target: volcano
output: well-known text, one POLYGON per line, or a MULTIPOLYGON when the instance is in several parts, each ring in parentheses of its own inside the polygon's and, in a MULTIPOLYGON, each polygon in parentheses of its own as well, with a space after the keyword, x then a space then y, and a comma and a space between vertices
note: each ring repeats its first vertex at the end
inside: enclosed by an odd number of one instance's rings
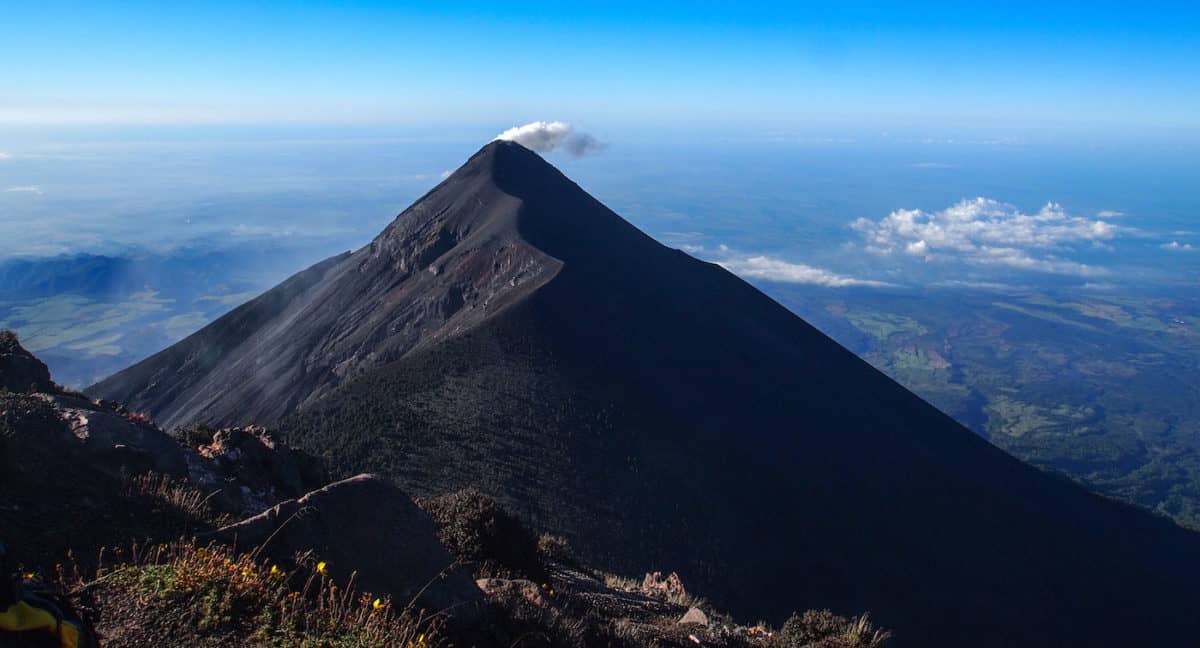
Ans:
POLYGON ((125 403, 164 424, 267 424, 343 472, 379 471, 418 496, 472 486, 495 495, 545 529, 564 535, 590 563, 622 574, 663 567, 679 572, 686 584, 733 612, 781 619, 793 610, 824 606, 845 614, 868 610, 906 646, 1069 646, 1188 645, 1200 629, 1200 536, 1150 513, 1099 497, 1068 481, 1027 466, 979 438, 723 268, 661 245, 605 207, 536 154, 512 142, 488 144, 441 184, 411 206, 367 246, 314 265, 177 344, 90 388, 92 395, 125 403))

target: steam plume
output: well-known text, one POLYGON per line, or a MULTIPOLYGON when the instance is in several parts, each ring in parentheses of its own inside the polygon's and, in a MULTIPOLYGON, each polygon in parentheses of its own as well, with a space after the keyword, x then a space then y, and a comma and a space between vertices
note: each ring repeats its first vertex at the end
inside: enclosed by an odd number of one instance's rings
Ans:
POLYGON ((513 141, 539 153, 546 153, 560 148, 574 157, 581 157, 599 152, 605 149, 607 145, 589 134, 576 131, 572 125, 559 121, 548 122, 536 121, 506 130, 496 137, 497 140, 513 141))

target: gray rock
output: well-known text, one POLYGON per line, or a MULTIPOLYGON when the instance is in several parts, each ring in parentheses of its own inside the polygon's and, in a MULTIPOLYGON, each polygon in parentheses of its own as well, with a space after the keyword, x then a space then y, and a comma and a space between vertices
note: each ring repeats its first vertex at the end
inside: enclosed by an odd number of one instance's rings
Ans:
POLYGON ((444 611, 459 622, 473 623, 481 613, 482 594, 473 581, 458 567, 438 539, 434 522, 401 490, 378 476, 364 474, 334 483, 294 500, 289 500, 248 519, 215 532, 216 539, 235 544, 240 551, 262 546, 264 552, 285 561, 298 553, 310 551, 327 564, 330 575, 340 583, 348 583, 353 573, 356 589, 378 596, 388 595, 401 607, 416 599, 416 605, 430 611, 444 611))
POLYGON ((698 608, 693 607, 688 609, 684 616, 677 621, 677 625, 697 625, 705 627, 709 626, 709 621, 708 617, 703 611, 698 608))
POLYGON ((46 397, 56 405, 71 431, 83 445, 83 450, 105 465, 118 469, 135 472, 150 470, 166 475, 181 476, 188 474, 188 463, 185 457, 185 450, 171 437, 146 420, 116 412, 97 409, 92 403, 76 397, 60 395, 46 397))

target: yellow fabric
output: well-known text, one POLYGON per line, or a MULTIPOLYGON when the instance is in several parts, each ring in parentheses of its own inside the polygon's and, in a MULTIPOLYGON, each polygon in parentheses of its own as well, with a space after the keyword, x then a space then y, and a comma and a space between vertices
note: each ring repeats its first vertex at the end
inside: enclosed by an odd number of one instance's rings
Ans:
POLYGON ((19 632, 39 630, 46 630, 50 632, 57 632, 59 623, 57 618, 47 611, 31 606, 23 600, 11 606, 6 610, 0 613, 0 630, 11 632, 19 632))
POLYGON ((63 622, 59 629, 59 635, 60 643, 62 648, 80 648, 80 633, 79 628, 72 623, 68 622, 63 622))
POLYGON ((24 632, 44 630, 59 637, 62 648, 80 648, 80 629, 72 623, 66 622, 60 623, 59 619, 48 611, 32 606, 21 600, 0 613, 0 631, 9 632, 24 632))

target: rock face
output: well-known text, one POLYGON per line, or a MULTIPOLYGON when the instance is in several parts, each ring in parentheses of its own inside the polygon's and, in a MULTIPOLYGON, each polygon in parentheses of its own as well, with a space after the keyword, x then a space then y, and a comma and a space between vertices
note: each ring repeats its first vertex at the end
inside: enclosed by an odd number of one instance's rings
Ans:
POLYGON ((15 333, 5 330, 0 330, 0 390, 18 393, 49 392, 56 390, 47 366, 21 346, 15 333))
POLYGON ((289 500, 258 515, 217 531, 216 537, 241 549, 264 547, 264 551, 285 561, 299 552, 313 552, 316 559, 326 562, 329 574, 345 583, 354 573, 357 589, 379 595, 389 595, 402 607, 414 599, 428 609, 447 612, 458 618, 476 616, 482 596, 475 584, 453 564, 453 560, 439 542, 433 522, 407 495, 384 480, 372 475, 360 475, 325 486, 296 500, 289 500))
MULTIPOLYGON (((264 429, 218 430, 199 452, 161 430, 148 418, 112 402, 96 401, 59 389, 47 378, 32 382, 30 388, 46 391, 19 393, 0 388, 0 538, 22 559, 34 563, 46 557, 58 562, 69 549, 88 560, 102 548, 124 545, 133 540, 170 541, 213 526, 221 513, 241 516, 257 512, 284 499, 295 498, 323 483, 323 472, 316 459, 279 443, 264 429)), ((3 336, 7 377, 18 376, 19 385, 45 365, 13 343, 12 336, 3 336)))
POLYGON ((56 408, 72 433, 81 444, 81 451, 90 455, 102 466, 108 466, 112 471, 139 472, 150 470, 166 475, 181 476, 186 475, 188 463, 185 456, 190 452, 144 417, 129 413, 119 408, 112 408, 71 394, 53 394, 45 396, 56 408))
POLYGON ((1022 464, 944 415, 727 270, 663 246, 608 209, 534 153, 511 142, 493 142, 397 218, 368 246, 303 272, 181 342, 93 388, 169 424, 200 419, 216 425, 278 422, 283 440, 330 459, 343 474, 381 471, 417 497, 473 487, 495 496, 542 529, 567 537, 586 563, 616 574, 670 568, 723 610, 781 621, 793 611, 819 606, 841 611, 867 610, 911 645, 1011 646, 1013 625, 1051 645, 1179 645, 1200 632, 1200 536, 1022 464))

